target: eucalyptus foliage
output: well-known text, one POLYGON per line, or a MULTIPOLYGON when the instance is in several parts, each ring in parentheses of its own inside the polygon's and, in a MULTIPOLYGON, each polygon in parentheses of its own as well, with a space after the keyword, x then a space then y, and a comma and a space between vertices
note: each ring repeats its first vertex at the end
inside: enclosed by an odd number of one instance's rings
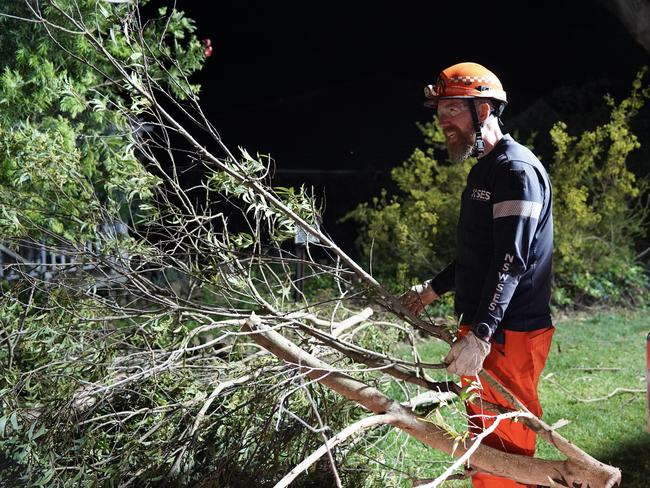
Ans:
MULTIPOLYGON (((143 14, 144 2, 109 2, 102 0, 28 2, 0 2, 1 52, 4 69, 0 82, 0 228, 6 246, 28 240, 41 242, 68 258, 47 277, 12 264, 23 278, 5 284, 0 301, 0 486, 248 486, 273 484, 337 429, 358 418, 362 411, 309 381, 296 369, 284 367, 241 334, 240 327, 253 310, 270 322, 287 323, 286 314, 303 306, 293 303, 295 257, 287 251, 296 232, 296 217, 308 223, 317 221, 318 207, 304 189, 271 188, 268 162, 245 151, 232 155, 198 107, 200 88, 189 80, 204 60, 193 22, 176 9, 143 14), (119 219, 129 224, 129 235, 106 234, 101 225, 119 219), (196 133, 207 139, 218 158, 193 139, 196 133), (199 183, 178 175, 193 166, 199 183), (100 243, 88 251, 88 240, 100 243), (191 135, 182 124, 192 125, 191 135)), ((306 275, 328 276, 336 297, 345 291, 347 273, 335 262, 323 266, 311 261, 306 275)), ((322 485, 332 484, 331 470, 326 463, 311 470, 311 478, 322 485)), ((332 319, 346 315, 327 307, 332 319)), ((341 475, 352 480, 357 473, 341 475)))
POLYGON ((201 42, 194 36, 194 23, 177 10, 168 15, 161 9, 158 18, 148 22, 141 32, 141 37, 134 37, 127 29, 135 13, 128 3, 111 3, 93 0, 49 2, 4 1, 0 3, 0 58, 3 68, 0 81, 0 233, 5 237, 35 237, 40 227, 43 234, 50 232, 78 242, 91 237, 100 223, 119 218, 130 221, 129 211, 139 212, 138 204, 150 199, 159 179, 146 170, 136 153, 135 136, 141 116, 149 103, 123 83, 115 65, 84 36, 70 33, 79 31, 66 16, 85 22, 107 51, 122 63, 131 76, 140 79, 144 76, 184 98, 198 94, 199 87, 184 80, 203 65, 201 42), (36 13, 46 18, 47 22, 35 21, 36 13), (166 60, 162 64, 151 62, 152 58, 166 60))

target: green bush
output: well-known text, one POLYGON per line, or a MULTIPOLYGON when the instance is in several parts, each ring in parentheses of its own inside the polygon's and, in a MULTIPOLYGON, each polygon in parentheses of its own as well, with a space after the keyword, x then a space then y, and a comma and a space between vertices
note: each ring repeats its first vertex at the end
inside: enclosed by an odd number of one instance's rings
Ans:
MULTIPOLYGON (((649 90, 643 84, 644 69, 634 79, 631 95, 619 103, 606 95, 605 102, 610 111, 609 121, 577 135, 570 135, 566 124, 558 121, 549 132, 555 154, 549 170, 554 188, 555 250, 554 260, 555 278, 554 300, 557 305, 566 305, 574 301, 590 303, 595 300, 616 303, 644 296, 648 280, 643 267, 636 259, 635 243, 647 230, 645 207, 639 203, 647 188, 647 181, 636 177, 628 167, 628 155, 640 146, 638 139, 630 130, 630 121, 643 105, 649 90)), ((391 195, 385 190, 370 203, 364 203, 345 217, 360 222, 361 230, 357 243, 360 251, 375 276, 399 288, 432 276, 451 260, 455 251, 455 228, 458 216, 460 196, 469 170, 476 160, 472 159, 455 165, 437 159, 438 152, 443 146, 443 136, 437 123, 433 121, 420 126, 425 138, 426 149, 416 149, 406 162, 393 170, 391 176, 398 189, 397 194, 391 195)))
POLYGON ((455 225, 457 220, 461 194, 468 172, 476 160, 472 158, 460 164, 453 164, 437 159, 437 153, 444 148, 444 137, 437 121, 418 125, 425 138, 426 149, 416 149, 404 164, 392 170, 391 175, 399 190, 398 194, 389 196, 385 189, 370 204, 364 203, 346 215, 345 219, 353 219, 361 223, 361 231, 356 242, 372 273, 390 286, 403 287, 406 282, 430 277, 434 271, 440 269, 453 259, 455 243, 455 225))
MULTIPOLYGON (((323 442, 323 435, 306 429, 304 424, 318 426, 320 420, 328 426, 328 436, 364 415, 363 410, 321 385, 306 385, 301 375, 286 373, 271 354, 252 360, 246 340, 237 343, 228 357, 219 358, 212 347, 186 353, 181 361, 166 361, 170 354, 189 345, 195 324, 169 316, 152 320, 96 321, 102 312, 94 301, 75 299, 75 315, 63 295, 58 297, 56 309, 49 313, 25 307, 22 302, 30 296, 28 286, 20 294, 6 293, 0 297, 0 333, 8 345, 0 350, 0 486, 36 487, 101 486, 160 486, 165 479, 166 486, 272 486, 323 442), (214 389, 247 374, 251 379, 224 389, 208 401, 214 389), (191 434, 200 417, 205 421, 191 434), (83 397, 81 391, 99 391, 83 397)), ((332 486, 331 472, 326 459, 296 481, 296 486, 332 486)), ((345 473, 346 486, 355 486, 359 472, 345 473)), ((33 302, 39 302, 44 297, 34 295, 33 302)))
POLYGON ((39 11, 49 22, 60 23, 64 29, 48 28, 46 23, 19 21, 31 16, 34 7, 26 2, 0 1, 0 27, 11 36, 3 36, 0 46, 0 193, 0 231, 4 237, 39 238, 53 234, 80 243, 95 238, 94 229, 100 224, 111 221, 119 215, 126 222, 149 216, 152 197, 161 180, 146 169, 136 148, 135 121, 145 117, 149 102, 122 82, 119 71, 106 56, 95 49, 88 38, 70 33, 78 30, 65 15, 93 26, 92 33, 102 39, 110 39, 104 44, 109 53, 124 64, 132 75, 143 76, 144 66, 153 83, 166 87, 182 100, 197 95, 200 87, 182 81, 202 68, 204 57, 200 40, 194 35, 195 23, 178 10, 167 14, 164 8, 158 12, 159 18, 148 21, 143 32, 142 45, 132 43, 123 25, 124 19, 133 15, 131 2, 113 3, 83 0, 43 4, 39 11))
POLYGON ((636 76, 630 96, 618 104, 609 95, 604 99, 611 111, 608 122, 575 136, 569 134, 566 124, 559 122, 555 124, 550 133, 555 151, 551 172, 554 190, 555 244, 555 273, 556 295, 589 302, 593 300, 617 302, 642 296, 647 282, 647 277, 640 263, 636 261, 635 242, 646 233, 646 209, 640 202, 647 189, 647 179, 638 179, 628 167, 628 155, 640 146, 638 139, 630 130, 630 119, 638 113, 649 93, 648 87, 643 87, 643 71, 636 76))

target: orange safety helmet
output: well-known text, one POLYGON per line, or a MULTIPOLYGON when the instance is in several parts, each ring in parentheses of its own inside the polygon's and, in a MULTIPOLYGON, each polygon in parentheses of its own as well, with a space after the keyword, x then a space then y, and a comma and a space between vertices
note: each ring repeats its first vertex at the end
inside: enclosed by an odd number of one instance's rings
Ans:
POLYGON ((463 62, 447 68, 440 73, 435 85, 427 85, 424 91, 427 99, 425 106, 436 108, 440 98, 490 98, 500 102, 504 105, 507 104, 507 96, 497 76, 482 65, 471 62, 463 62))

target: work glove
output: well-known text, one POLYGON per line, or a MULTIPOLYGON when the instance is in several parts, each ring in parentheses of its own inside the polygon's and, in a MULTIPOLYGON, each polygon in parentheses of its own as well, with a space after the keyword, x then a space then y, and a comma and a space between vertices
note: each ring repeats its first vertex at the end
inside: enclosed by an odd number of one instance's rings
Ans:
POLYGON ((419 315, 426 306, 435 300, 439 298, 428 281, 424 283, 416 285, 400 296, 400 301, 409 311, 415 315, 419 315))
POLYGON ((479 339, 471 330, 468 334, 456 340, 452 345, 449 353, 444 360, 447 365, 447 370, 449 373, 456 374, 460 376, 475 376, 482 370, 484 361, 490 351, 490 342, 479 339))

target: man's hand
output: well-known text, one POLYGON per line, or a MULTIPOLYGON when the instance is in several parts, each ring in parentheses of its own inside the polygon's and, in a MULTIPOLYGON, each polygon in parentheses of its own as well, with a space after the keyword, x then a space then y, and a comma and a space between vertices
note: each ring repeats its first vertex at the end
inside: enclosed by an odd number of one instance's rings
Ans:
POLYGON ((483 367, 483 363, 490 351, 491 346, 489 342, 479 339, 471 330, 467 335, 455 341, 452 345, 449 353, 444 360, 447 365, 447 370, 449 373, 456 374, 460 376, 474 376, 478 374, 483 367))
POLYGON ((426 283, 413 286, 412 288, 400 296, 400 301, 409 311, 415 315, 419 315, 426 306, 435 300, 439 298, 428 281, 426 283))

